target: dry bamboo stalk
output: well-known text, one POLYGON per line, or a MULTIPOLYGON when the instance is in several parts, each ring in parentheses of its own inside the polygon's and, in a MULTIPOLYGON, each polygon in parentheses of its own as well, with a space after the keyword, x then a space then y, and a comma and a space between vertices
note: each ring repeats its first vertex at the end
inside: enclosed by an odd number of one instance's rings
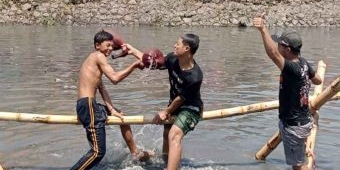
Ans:
MULTIPOLYGON (((25 113, 1 112, 0 113, 0 120, 14 121, 21 122, 45 123, 66 124, 79 124, 78 119, 77 121, 77 116, 73 115, 48 115, 25 113)), ((258 103, 242 106, 225 109, 209 111, 203 112, 202 116, 203 120, 214 119, 234 116, 269 110, 278 108, 278 101, 274 99, 274 101, 258 103)), ((120 124, 153 124, 152 118, 146 118, 143 116, 124 116, 124 121, 122 122, 119 118, 112 116, 108 116, 107 124, 111 125, 120 124)), ((174 119, 174 116, 168 120, 162 123, 167 124, 172 123, 174 119)))
POLYGON ((0 164, 0 170, 4 170, 2 166, 0 164))
POLYGON ((340 76, 332 82, 330 86, 329 86, 320 94, 316 97, 316 99, 311 101, 311 109, 314 110, 319 110, 321 106, 327 102, 329 100, 327 99, 332 99, 334 95, 339 95, 340 87, 340 76))
POLYGON ((324 60, 320 60, 318 63, 318 69, 317 71, 322 81, 323 82, 319 85, 316 85, 314 89, 314 92, 313 97, 317 97, 322 91, 324 83, 324 77, 326 68, 326 64, 322 61, 324 60))
MULTIPOLYGON (((46 115, 42 114, 22 113, 4 112, 0 112, 0 120, 6 121, 29 122, 35 123, 60 124, 79 124, 78 120, 76 115, 46 115)), ((231 108, 218 110, 208 111, 203 112, 202 116, 204 120, 215 119, 247 114, 256 112, 260 112, 264 111, 278 108, 278 101, 274 99, 274 101, 258 103, 242 106, 231 108)), ((108 125, 131 124, 153 124, 152 119, 145 116, 124 116, 124 122, 114 116, 109 116, 107 122, 108 125)), ((340 93, 336 94, 338 95, 329 100, 340 100, 340 93)), ((169 124, 173 122, 174 116, 172 118, 162 123, 169 124)))
POLYGON ((256 160, 265 160, 265 159, 268 154, 267 152, 270 151, 270 152, 276 148, 277 146, 281 141, 281 137, 279 131, 277 131, 266 143, 266 147, 262 147, 255 155, 256 160))
MULTIPOLYGON (((325 102, 325 98, 330 98, 330 100, 338 100, 340 93, 340 85, 339 80, 340 82, 340 77, 339 77, 327 88, 316 98, 311 102, 313 103, 314 102, 317 107, 315 108, 319 109, 325 102), (335 94, 337 95, 333 96, 331 96, 335 94)), ((277 146, 281 141, 281 137, 280 139, 277 134, 279 132, 277 131, 271 138, 271 139, 275 139, 279 138, 278 141, 267 140, 269 141, 255 154, 255 158, 258 160, 264 160, 277 146), (271 148, 267 147, 270 146, 271 148)), ((307 140, 307 145, 313 152, 314 148, 315 140, 314 138, 314 142, 311 143, 311 141, 310 136, 307 140)), ((313 130, 312 128, 311 136, 316 135, 316 131, 317 127, 314 127, 317 125, 313 125, 313 130)), ((311 155, 307 155, 309 160, 310 159, 312 158, 311 155)), ((313 113, 312 109, 311 110, 313 113)), ((311 162, 313 161, 308 161, 311 162)))
MULTIPOLYGON (((315 100, 312 100, 309 106, 311 112, 314 120, 312 127, 310 136, 308 136, 306 143, 306 147, 309 151, 307 154, 307 166, 312 165, 313 165, 314 161, 312 156, 310 152, 313 152, 316 138, 318 121, 319 121, 319 113, 314 110, 311 109, 311 103, 317 99, 313 99, 315 100)), ((315 87, 313 97, 316 98, 322 91, 324 83, 324 75, 326 67, 326 65, 323 61, 319 61, 318 65, 320 70, 318 70, 320 78, 321 78, 322 82, 321 84, 315 87)))
MULTIPOLYGON (((44 115, 40 114, 22 113, 4 112, 0 112, 0 120, 13 121, 22 122, 43 123, 66 124, 79 124, 78 120, 76 115, 44 115)), ((278 101, 276 100, 274 101, 259 103, 243 106, 225 109, 219 110, 209 111, 203 112, 202 116, 204 120, 235 116, 238 115, 246 114, 268 110, 272 109, 276 109, 278 106, 278 101)), ((118 118, 114 116, 108 116, 108 120, 107 120, 106 124, 112 125, 119 124, 153 124, 152 119, 154 118, 146 118, 143 116, 124 116, 124 120, 123 122, 118 118)), ((174 116, 168 120, 162 123, 167 124, 172 123, 174 119, 174 116)))
MULTIPOLYGON (((278 130, 271 138, 272 139, 278 139, 274 141, 271 141, 268 145, 268 143, 262 146, 260 150, 255 154, 255 159, 260 160, 265 160, 265 159, 280 143, 282 141, 280 136, 279 135, 278 136, 279 132, 278 130), (271 148, 267 147, 270 146, 271 146, 271 148)), ((319 94, 320 89, 322 92, 323 84, 323 80, 325 72, 326 65, 325 64, 321 59, 318 64, 318 73, 321 77, 322 78, 322 82, 320 85, 316 85, 314 89, 314 96, 311 98, 315 97, 316 94, 319 94)))
POLYGON ((334 96, 332 97, 330 101, 335 100, 340 100, 340 92, 339 92, 334 96))
POLYGON ((203 113, 202 118, 205 120, 213 119, 222 118, 240 115, 252 113, 256 112, 260 112, 268 110, 270 110, 278 108, 279 102, 278 104, 278 100, 274 100, 276 101, 265 102, 242 106, 224 109, 219 110, 207 111, 203 113))
MULTIPOLYGON (((314 152, 316 138, 318 125, 318 116, 318 111, 323 104, 328 100, 326 99, 332 98, 336 93, 340 91, 340 77, 337 78, 337 79, 333 81, 329 87, 328 87, 313 100, 311 101, 310 105, 310 109, 313 115, 317 115, 317 116, 313 116, 316 118, 315 124, 314 122, 313 127, 310 135, 307 140, 307 147, 309 147, 310 152, 314 152)), ((308 155, 307 153, 308 163, 307 167, 312 168, 314 163, 313 156, 309 153, 308 155)))

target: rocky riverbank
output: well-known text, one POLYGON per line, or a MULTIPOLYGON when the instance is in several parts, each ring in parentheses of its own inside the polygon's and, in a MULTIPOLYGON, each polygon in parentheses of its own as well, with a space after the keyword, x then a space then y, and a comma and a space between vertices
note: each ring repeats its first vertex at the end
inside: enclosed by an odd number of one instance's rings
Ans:
POLYGON ((107 25, 143 25, 166 26, 252 26, 251 20, 254 16, 262 11, 267 11, 267 22, 269 26, 290 27, 340 27, 340 0, 2 0, 0 3, 0 24, 52 25, 71 25, 75 26, 82 25, 92 25, 96 24, 107 25))

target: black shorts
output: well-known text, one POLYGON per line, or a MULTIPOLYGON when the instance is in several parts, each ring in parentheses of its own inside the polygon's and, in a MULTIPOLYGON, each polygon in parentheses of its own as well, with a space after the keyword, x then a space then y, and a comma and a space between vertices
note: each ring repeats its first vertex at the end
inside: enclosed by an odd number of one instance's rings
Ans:
POLYGON ((95 99, 93 98, 86 97, 77 100, 77 104, 76 108, 77 114, 79 120, 85 128, 89 128, 89 127, 93 128, 97 128, 104 127, 107 119, 107 113, 104 105, 97 103, 95 99))

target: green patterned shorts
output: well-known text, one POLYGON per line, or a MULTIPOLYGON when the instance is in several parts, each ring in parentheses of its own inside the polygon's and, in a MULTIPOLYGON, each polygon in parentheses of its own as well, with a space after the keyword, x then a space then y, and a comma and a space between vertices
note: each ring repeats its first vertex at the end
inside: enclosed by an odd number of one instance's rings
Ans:
POLYGON ((183 132, 185 136, 189 131, 195 130, 194 129, 196 125, 197 125, 200 120, 202 120, 200 113, 189 109, 181 109, 178 113, 178 114, 175 120, 174 124, 180 128, 183 132))

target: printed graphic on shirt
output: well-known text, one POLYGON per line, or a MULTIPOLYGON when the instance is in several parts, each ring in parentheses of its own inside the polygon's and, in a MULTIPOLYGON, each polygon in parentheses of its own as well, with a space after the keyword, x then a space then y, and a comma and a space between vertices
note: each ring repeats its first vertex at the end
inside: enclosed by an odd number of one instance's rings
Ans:
POLYGON ((302 78, 303 78, 304 83, 302 84, 305 84, 301 87, 300 92, 300 106, 308 105, 308 96, 309 90, 311 85, 309 80, 308 67, 306 63, 304 63, 300 70, 302 78))

